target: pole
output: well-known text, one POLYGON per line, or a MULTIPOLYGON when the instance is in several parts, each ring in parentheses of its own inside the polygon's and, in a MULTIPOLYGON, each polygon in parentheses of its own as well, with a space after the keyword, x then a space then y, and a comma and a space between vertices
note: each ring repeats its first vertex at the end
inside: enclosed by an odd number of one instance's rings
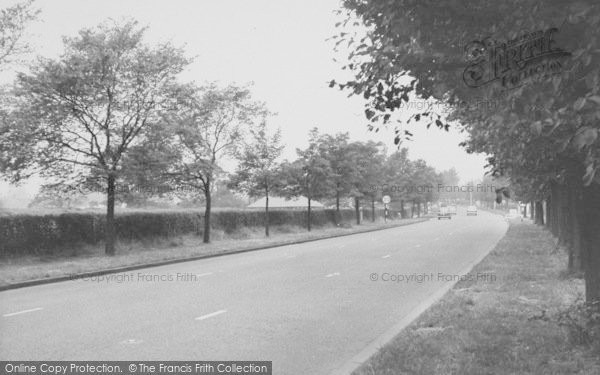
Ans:
POLYGON ((384 204, 384 222, 387 223, 388 210, 387 205, 388 204, 384 204))

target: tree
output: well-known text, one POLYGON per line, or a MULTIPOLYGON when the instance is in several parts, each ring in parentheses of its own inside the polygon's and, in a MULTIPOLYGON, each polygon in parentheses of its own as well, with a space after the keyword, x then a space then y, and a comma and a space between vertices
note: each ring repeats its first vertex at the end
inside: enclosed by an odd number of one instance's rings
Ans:
POLYGON ((371 200, 371 220, 375 221, 375 199, 381 195, 381 191, 372 188, 382 180, 383 167, 385 159, 385 146, 380 142, 367 141, 369 142, 354 142, 349 145, 348 159, 355 166, 346 177, 352 185, 349 195, 354 196, 357 224, 360 224, 360 217, 359 212, 361 198, 367 198, 371 200))
MULTIPOLYGON (((4 70, 12 63, 19 60, 17 59, 29 50, 29 46, 23 42, 24 33, 27 25, 36 19, 39 11, 32 9, 33 0, 28 0, 4 9, 0 9, 0 71, 4 70)), ((8 125, 6 108, 0 108, 0 137, 8 132, 9 128, 8 125)), ((8 102, 6 93, 0 93, 0 102, 2 107, 6 106, 8 102)), ((2 148, 0 148, 0 171, 2 168, 2 161, 4 157, 2 148)))
POLYGON ((217 179, 223 172, 219 164, 223 156, 235 156, 236 149, 240 144, 245 128, 254 124, 257 119, 263 118, 268 114, 263 104, 253 101, 249 89, 235 86, 220 88, 213 84, 202 89, 190 85, 180 97, 177 111, 165 114, 164 124, 173 136, 163 142, 170 142, 175 153, 165 169, 159 173, 173 186, 186 187, 199 191, 204 195, 205 203, 203 242, 210 243, 211 192, 217 179))
POLYGON ((229 187, 239 189, 253 197, 264 196, 266 200, 265 209, 265 235, 269 237, 269 194, 276 188, 280 186, 279 176, 279 166, 276 161, 282 154, 284 147, 281 143, 281 130, 279 129, 272 135, 269 134, 266 122, 263 120, 257 128, 250 128, 250 141, 244 143, 240 150, 235 154, 239 162, 237 169, 230 179, 229 187))
MULTIPOLYGON (((548 204, 551 230, 561 239, 574 239, 580 243, 586 260, 586 296, 589 301, 600 300, 600 238, 596 229, 600 223, 600 213, 589 204, 600 200, 600 140, 597 119, 600 114, 600 100, 597 83, 600 79, 598 48, 600 16, 600 6, 596 1, 588 0, 566 3, 555 0, 437 2, 373 0, 368 1, 346 0, 344 4, 350 18, 357 16, 369 29, 369 34, 359 41, 352 35, 340 34, 338 43, 347 42, 354 45, 347 67, 355 72, 355 80, 339 85, 335 81, 331 84, 363 96, 367 101, 365 112, 370 127, 379 122, 387 123, 404 102, 408 102, 411 94, 443 101, 451 105, 466 104, 454 108, 448 118, 463 126, 470 136, 465 145, 469 152, 486 152, 493 176, 509 176, 512 184, 529 183, 530 197, 544 196, 548 204), (520 87, 511 86, 514 76, 492 76, 499 84, 476 85, 489 78, 493 71, 484 64, 488 52, 502 48, 510 52, 519 46, 520 37, 531 38, 521 31, 526 24, 534 31, 543 30, 537 40, 550 39, 548 46, 557 58, 559 71, 533 74, 520 55, 515 55, 517 65, 528 69, 517 70, 520 87), (472 106, 479 101, 492 105, 472 106), (570 204, 564 205, 565 197, 570 197, 570 204), (558 31, 558 40, 551 39, 558 31)), ((449 126, 439 114, 427 111, 415 116, 415 121, 426 117, 442 129, 449 126)), ((536 63, 548 64, 550 60, 543 56, 536 63)), ((516 190, 525 191, 525 185, 516 190)))
POLYGON ((408 151, 405 147, 391 154, 386 160, 384 164, 384 175, 386 179, 382 189, 383 193, 391 196, 395 201, 392 205, 394 208, 399 203, 401 215, 405 218, 405 200, 412 203, 411 214, 416 211, 419 216, 421 204, 425 204, 424 208, 427 209, 427 203, 437 199, 438 195, 438 185, 440 177, 433 167, 427 165, 423 160, 411 161, 408 157, 408 151))
POLYGON ((177 89, 176 77, 189 62, 180 49, 168 44, 151 47, 143 43, 144 28, 139 28, 134 20, 120 24, 108 21, 95 28, 81 30, 78 36, 64 39, 65 50, 60 59, 40 59, 29 74, 20 73, 17 80, 15 109, 11 112, 9 130, 0 137, 0 147, 3 171, 15 182, 36 173, 71 184, 93 181, 104 184, 107 196, 105 252, 109 255, 115 254, 115 234, 114 211, 116 183, 123 170, 123 158, 130 148, 145 138, 150 124, 158 121, 162 110, 171 102, 177 89))
POLYGON ((411 162, 408 157, 408 148, 401 148, 388 156, 383 164, 383 172, 382 176, 385 176, 381 183, 381 189, 383 194, 389 195, 393 198, 391 205, 393 207, 395 206, 400 208, 400 213, 402 218, 406 217, 405 208, 405 201, 410 199, 409 194, 414 188, 411 184, 410 177, 411 173, 411 162))
POLYGON ((4 9, 0 9, 0 70, 16 60, 21 55, 29 51, 29 46, 23 40, 27 25, 36 19, 40 10, 34 10, 32 6, 35 0, 27 0, 4 9))
POLYGON ((332 173, 330 177, 334 186, 335 201, 336 209, 336 220, 340 219, 340 199, 341 197, 350 195, 353 189, 352 175, 356 170, 356 161, 352 156, 352 151, 349 145, 349 135, 347 132, 333 135, 325 134, 321 136, 319 140, 320 144, 320 149, 324 152, 323 157, 329 161, 332 173))
POLYGON ((284 182, 283 193, 288 196, 304 196, 308 199, 307 216, 307 230, 311 231, 311 201, 315 199, 320 199, 331 195, 332 190, 335 186, 331 178, 333 173, 329 161, 323 156, 326 154, 322 144, 319 140, 320 136, 317 128, 312 128, 309 134, 309 145, 306 150, 297 149, 298 159, 291 163, 285 161, 282 165, 282 178, 284 182))
POLYGON ((413 187, 415 187, 409 191, 409 196, 413 203, 413 212, 416 205, 417 216, 421 216, 421 206, 422 204, 426 213, 428 203, 437 196, 439 177, 434 168, 428 166, 424 160, 420 159, 410 163, 411 165, 410 169, 411 171, 409 178, 413 187))
MULTIPOLYGON (((123 166, 119 183, 126 188, 119 189, 117 197, 124 202, 131 206, 140 206, 155 205, 152 199, 157 197, 174 199, 178 198, 189 203, 189 198, 195 199, 195 192, 191 189, 186 189, 172 184, 162 173, 172 166, 177 159, 179 149, 177 145, 168 141, 173 135, 172 129, 164 125, 163 121, 160 120, 154 123, 148 124, 146 135, 142 141, 130 147, 122 162, 123 166)), ((176 110, 177 106, 174 102, 167 113, 176 110)), ((167 115, 163 112, 162 117, 167 115)))

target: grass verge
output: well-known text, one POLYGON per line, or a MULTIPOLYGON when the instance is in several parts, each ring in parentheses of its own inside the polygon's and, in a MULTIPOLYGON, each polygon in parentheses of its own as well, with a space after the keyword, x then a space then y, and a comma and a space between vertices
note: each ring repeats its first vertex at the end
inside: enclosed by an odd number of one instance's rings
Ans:
POLYGON ((594 336, 595 343, 589 341, 584 345, 573 339, 574 327, 563 324, 565 311, 571 311, 584 293, 583 281, 565 274, 566 254, 554 251, 554 241, 548 232, 531 223, 513 220, 507 233, 497 246, 472 272, 493 273, 497 279, 488 282, 461 281, 441 300, 422 315, 399 335, 353 373, 353 375, 456 374, 600 374, 600 336, 594 336))
POLYGON ((0 286, 32 280, 44 279, 122 267, 140 265, 176 259, 181 259, 220 254, 267 246, 283 245, 300 241, 354 233, 380 228, 392 227, 419 222, 428 218, 417 218, 391 221, 384 223, 383 221, 365 222, 358 226, 346 225, 338 227, 333 226, 315 228, 309 233, 304 228, 288 225, 271 227, 271 237, 266 238, 262 227, 248 228, 229 234, 214 230, 211 233, 212 243, 203 244, 201 237, 192 235, 166 239, 161 239, 144 242, 122 242, 118 244, 117 254, 111 257, 105 256, 103 246, 82 245, 58 251, 48 256, 26 256, 8 257, 0 259, 0 286))

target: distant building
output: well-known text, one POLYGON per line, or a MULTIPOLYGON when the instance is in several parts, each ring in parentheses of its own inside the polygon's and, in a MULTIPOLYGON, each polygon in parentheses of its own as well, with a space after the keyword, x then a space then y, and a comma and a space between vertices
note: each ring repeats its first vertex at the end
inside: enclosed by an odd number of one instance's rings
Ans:
MULTIPOLYGON (((269 209, 307 209, 308 205, 308 199, 304 196, 288 199, 281 197, 269 197, 269 209)), ((266 198, 264 197, 259 199, 253 203, 247 206, 247 208, 252 209, 265 209, 266 203, 266 198)), ((325 209, 324 205, 319 202, 315 200, 311 200, 311 209, 325 209)))

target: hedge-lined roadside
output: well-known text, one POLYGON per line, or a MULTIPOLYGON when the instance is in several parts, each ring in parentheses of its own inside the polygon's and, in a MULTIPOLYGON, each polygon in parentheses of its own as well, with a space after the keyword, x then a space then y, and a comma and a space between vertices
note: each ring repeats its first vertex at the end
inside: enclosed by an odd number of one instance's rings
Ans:
MULTIPOLYGON (((17 215, 0 217, 0 256, 31 254, 44 254, 58 248, 83 244, 96 244, 104 239, 105 215, 98 213, 65 213, 53 215, 17 215)), ((203 234, 203 211, 166 211, 164 212, 129 212, 116 214, 116 228, 118 238, 122 240, 136 240, 156 238, 165 238, 187 234, 203 234)), ((243 227, 258 227, 264 225, 264 211, 223 211, 211 213, 211 228, 231 233, 243 227)), ((274 210, 269 213, 270 225, 286 225, 305 226, 307 212, 298 210, 274 210)), ((319 226, 336 223, 336 210, 312 210, 312 225, 319 226)), ((347 222, 355 220, 355 213, 352 209, 340 210, 341 215, 340 222, 347 222)), ((370 211, 364 211, 364 220, 370 220, 371 215, 370 211)), ((376 216, 383 216, 383 210, 376 210, 376 216)))
POLYGON ((153 241, 148 244, 122 244, 115 256, 107 257, 101 246, 88 246, 75 252, 60 252, 51 256, 29 256, 4 258, 0 260, 0 291, 61 281, 76 275, 101 275, 162 265, 202 259, 210 257, 271 248, 330 238, 395 228, 427 221, 427 217, 409 219, 393 220, 386 223, 380 218, 374 222, 368 221, 361 225, 327 226, 317 228, 310 232, 301 227, 283 226, 273 226, 271 237, 265 237, 263 228, 244 229, 237 233, 225 236, 208 244, 202 243, 202 237, 184 236, 174 239, 153 241))

